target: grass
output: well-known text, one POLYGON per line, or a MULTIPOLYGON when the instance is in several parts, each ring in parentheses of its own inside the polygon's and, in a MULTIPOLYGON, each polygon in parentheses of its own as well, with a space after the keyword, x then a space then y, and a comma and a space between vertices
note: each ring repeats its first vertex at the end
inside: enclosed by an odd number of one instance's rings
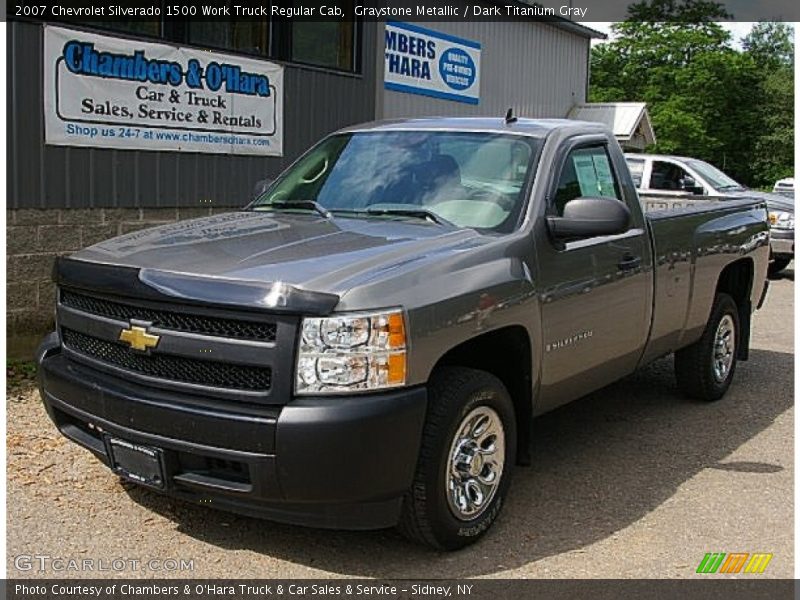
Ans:
POLYGON ((29 389, 35 386, 36 372, 36 366, 33 361, 29 361, 13 359, 7 359, 7 392, 15 392, 29 389))

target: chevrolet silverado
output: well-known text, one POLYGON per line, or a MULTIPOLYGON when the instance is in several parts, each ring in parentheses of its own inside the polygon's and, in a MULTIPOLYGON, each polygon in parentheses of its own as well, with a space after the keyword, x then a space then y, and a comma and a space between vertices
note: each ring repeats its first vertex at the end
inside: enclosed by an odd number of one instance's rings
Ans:
POLYGON ((90 451, 119 476, 165 494, 213 507, 301 525, 362 529, 398 526, 408 537, 439 549, 454 549, 478 540, 498 517, 509 490, 513 465, 530 463, 531 421, 535 416, 598 389, 663 356, 674 353, 677 385, 685 394, 705 402, 720 399, 731 383, 738 361, 748 357, 751 314, 763 299, 769 255, 769 227, 763 199, 743 198, 645 214, 619 145, 603 125, 573 121, 518 119, 507 117, 402 120, 356 126, 331 134, 303 155, 244 209, 122 235, 58 260, 53 271, 57 285, 56 330, 45 338, 37 354, 42 402, 61 434, 90 451))

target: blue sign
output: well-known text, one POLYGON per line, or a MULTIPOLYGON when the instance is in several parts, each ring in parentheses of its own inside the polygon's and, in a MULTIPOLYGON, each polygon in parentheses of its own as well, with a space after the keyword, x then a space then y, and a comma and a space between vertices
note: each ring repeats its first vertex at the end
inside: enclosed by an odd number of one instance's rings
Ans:
POLYGON ((390 21, 386 23, 384 89, 399 92, 417 94, 436 98, 473 104, 478 104, 480 99, 480 59, 481 47, 478 42, 460 38, 410 24, 390 21))

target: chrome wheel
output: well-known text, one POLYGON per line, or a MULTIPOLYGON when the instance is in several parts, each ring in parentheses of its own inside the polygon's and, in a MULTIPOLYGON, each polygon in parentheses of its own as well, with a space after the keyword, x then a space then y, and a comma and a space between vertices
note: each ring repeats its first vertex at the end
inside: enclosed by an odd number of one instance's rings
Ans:
POLYGON ((715 336, 713 350, 714 354, 713 363, 713 368, 715 379, 720 383, 725 381, 730 372, 734 359, 736 337, 735 326, 733 319, 729 314, 725 314, 720 321, 715 336))
POLYGON ((458 519, 464 521, 476 518, 489 506, 499 486, 503 472, 505 452, 505 433, 501 419, 495 410, 485 405, 472 410, 460 423, 450 447, 447 476, 445 477, 446 493, 451 512, 458 519))

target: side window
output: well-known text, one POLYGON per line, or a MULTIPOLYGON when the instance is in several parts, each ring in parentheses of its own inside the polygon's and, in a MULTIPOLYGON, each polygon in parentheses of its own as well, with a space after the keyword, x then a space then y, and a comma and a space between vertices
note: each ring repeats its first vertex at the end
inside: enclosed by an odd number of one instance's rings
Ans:
POLYGON ((554 200, 556 215, 563 216, 564 206, 571 200, 582 196, 595 197, 606 197, 621 200, 620 188, 612 168, 610 159, 604 146, 591 147, 572 150, 567 157, 560 176, 554 200))
POLYGON ((677 165, 671 163, 659 161, 654 161, 653 164, 650 185, 651 189, 674 191, 680 191, 682 188, 682 182, 688 175, 684 169, 677 165))
POLYGON ((627 159, 627 164, 635 187, 638 189, 642 187, 642 181, 645 163, 645 161, 638 159, 627 159))

